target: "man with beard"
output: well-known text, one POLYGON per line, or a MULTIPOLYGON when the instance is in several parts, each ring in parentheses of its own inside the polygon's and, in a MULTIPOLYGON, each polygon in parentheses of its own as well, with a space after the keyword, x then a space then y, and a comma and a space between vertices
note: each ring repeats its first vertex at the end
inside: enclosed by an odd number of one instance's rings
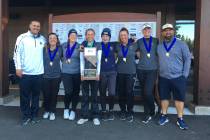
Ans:
POLYGON ((186 130, 188 127, 186 123, 184 122, 183 117, 184 104, 186 91, 186 81, 189 74, 190 67, 191 61, 191 55, 188 47, 185 43, 178 39, 174 36, 175 32, 174 28, 172 24, 166 24, 162 26, 162 34, 163 40, 158 46, 158 51, 157 51, 159 59, 159 92, 161 101, 161 105, 162 113, 159 120, 159 124, 161 125, 165 125, 169 120, 167 116, 167 110, 169 105, 169 101, 171 98, 171 91, 173 94, 173 98, 175 101, 175 105, 177 112, 178 117, 176 122, 180 129, 186 130))

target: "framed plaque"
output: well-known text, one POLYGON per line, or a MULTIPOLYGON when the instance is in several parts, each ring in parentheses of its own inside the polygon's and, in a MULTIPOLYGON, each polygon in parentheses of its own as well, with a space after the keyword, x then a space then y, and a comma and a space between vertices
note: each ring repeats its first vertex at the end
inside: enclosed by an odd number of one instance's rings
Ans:
POLYGON ((97 74, 96 70, 97 66, 96 67, 97 59, 97 51, 95 47, 93 48, 84 48, 84 55, 85 59, 91 63, 94 67, 94 69, 84 69, 84 79, 87 80, 95 80, 96 78, 96 74, 97 74))
POLYGON ((84 69, 84 79, 87 80, 95 80, 96 78, 96 72, 97 74, 96 69, 84 69))

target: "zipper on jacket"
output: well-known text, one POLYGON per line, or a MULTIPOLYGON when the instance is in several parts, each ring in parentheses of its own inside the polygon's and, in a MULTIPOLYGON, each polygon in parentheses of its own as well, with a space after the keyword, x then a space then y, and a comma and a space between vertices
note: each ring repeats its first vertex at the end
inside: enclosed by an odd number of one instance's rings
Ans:
POLYGON ((35 42, 35 49, 36 47, 36 38, 34 38, 35 42))

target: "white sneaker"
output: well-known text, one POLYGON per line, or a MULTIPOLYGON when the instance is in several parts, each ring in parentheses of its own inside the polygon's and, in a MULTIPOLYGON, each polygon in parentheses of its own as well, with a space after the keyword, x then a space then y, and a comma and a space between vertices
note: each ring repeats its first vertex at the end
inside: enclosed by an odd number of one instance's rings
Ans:
POLYGON ((73 111, 70 112, 69 120, 73 121, 74 119, 75 121, 75 112, 73 111))
POLYGON ((79 125, 81 125, 87 122, 88 120, 89 119, 84 119, 82 118, 78 120, 77 123, 79 125))
POLYGON ((63 117, 64 119, 68 119, 69 117, 69 109, 64 109, 64 113, 63 117))
POLYGON ((100 122, 98 118, 94 118, 93 121, 94 125, 100 125, 100 122))
POLYGON ((43 115, 43 119, 48 119, 50 113, 49 112, 45 112, 43 115))
POLYGON ((55 120, 55 113, 50 113, 49 121, 50 120, 51 121, 55 120))

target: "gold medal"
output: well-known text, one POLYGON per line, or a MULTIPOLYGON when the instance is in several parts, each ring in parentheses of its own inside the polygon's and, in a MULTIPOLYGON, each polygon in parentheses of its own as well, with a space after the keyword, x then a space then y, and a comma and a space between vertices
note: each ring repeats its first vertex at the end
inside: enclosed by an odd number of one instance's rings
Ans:
POLYGON ((147 53, 147 57, 150 58, 151 56, 151 54, 149 53, 147 53))
POLYGON ((169 57, 171 55, 167 52, 166 51, 166 56, 169 57))
POLYGON ((123 60, 126 64, 126 58, 123 58, 123 60))
POLYGON ((108 60, 109 59, 105 58, 105 62, 108 62, 108 60))
POLYGON ((53 66, 53 62, 51 60, 50 62, 50 66, 53 66))

